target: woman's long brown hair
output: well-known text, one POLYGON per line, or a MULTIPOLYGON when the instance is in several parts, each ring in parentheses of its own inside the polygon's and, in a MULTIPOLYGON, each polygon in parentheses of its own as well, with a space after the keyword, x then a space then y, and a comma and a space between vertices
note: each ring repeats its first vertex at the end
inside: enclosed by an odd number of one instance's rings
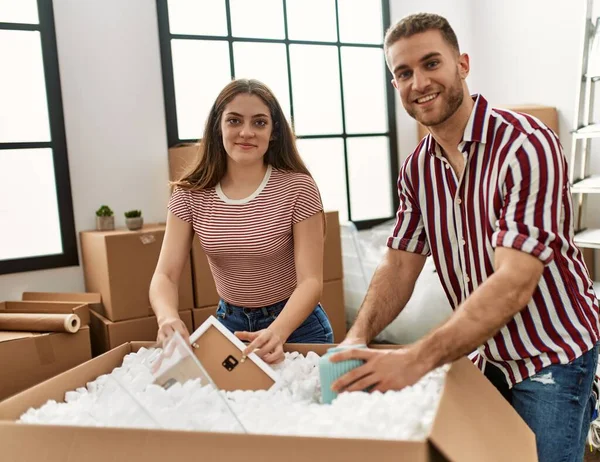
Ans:
POLYGON ((225 175, 227 167, 227 154, 223 145, 221 129, 221 120, 225 107, 239 94, 257 95, 269 108, 273 125, 272 137, 264 157, 264 162, 279 170, 310 174, 299 154, 296 146, 295 137, 289 124, 286 120, 280 105, 270 89, 260 81, 252 79, 238 79, 231 82, 221 91, 210 110, 202 138, 200 142, 197 162, 181 179, 172 183, 172 186, 179 186, 186 189, 193 190, 210 188, 216 186, 225 175))

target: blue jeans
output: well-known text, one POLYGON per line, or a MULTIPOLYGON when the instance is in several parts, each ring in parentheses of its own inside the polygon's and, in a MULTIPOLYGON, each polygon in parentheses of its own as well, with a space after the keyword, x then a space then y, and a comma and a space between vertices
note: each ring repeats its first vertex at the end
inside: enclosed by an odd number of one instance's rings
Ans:
POLYGON ((568 364, 559 364, 547 366, 534 375, 512 387, 507 397, 514 408, 536 435, 536 445, 540 462, 582 462, 586 440, 596 403, 596 398, 592 391, 592 385, 595 377, 598 359, 598 344, 594 348, 568 364))
MULTIPOLYGON (((232 332, 241 331, 246 331, 253 332, 268 328, 281 312, 284 308, 287 300, 271 305, 260 308, 248 308, 232 305, 220 299, 216 314, 221 323, 232 332)), ((294 332, 290 335, 286 341, 288 343, 333 343, 333 332, 332 327, 326 314, 321 305, 319 303, 313 311, 294 332)))

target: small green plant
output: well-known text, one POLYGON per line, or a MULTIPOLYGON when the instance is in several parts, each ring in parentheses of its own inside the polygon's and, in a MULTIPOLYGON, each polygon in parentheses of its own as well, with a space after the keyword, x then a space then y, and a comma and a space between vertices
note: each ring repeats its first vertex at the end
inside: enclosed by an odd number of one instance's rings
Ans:
POLYGON ((111 208, 106 205, 102 205, 96 212, 96 216, 101 217, 109 217, 114 215, 114 214, 111 208))
POLYGON ((141 217, 142 215, 142 211, 140 210, 131 210, 124 213, 124 214, 126 218, 132 218, 141 217))

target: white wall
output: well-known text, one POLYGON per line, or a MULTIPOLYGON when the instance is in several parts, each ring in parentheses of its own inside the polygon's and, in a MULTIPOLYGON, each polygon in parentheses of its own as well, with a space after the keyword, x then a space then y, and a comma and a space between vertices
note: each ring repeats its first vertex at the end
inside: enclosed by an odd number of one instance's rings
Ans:
MULTIPOLYGON (((150 0, 54 0, 55 19, 75 222, 77 232, 95 227, 94 211, 103 203, 114 209, 117 226, 124 226, 123 212, 132 209, 142 209, 146 222, 165 221, 168 195, 167 145, 155 1, 150 0)), ((0 300, 18 300, 24 290, 84 291, 83 274, 80 266, 60 269, 13 274, 0 276, 0 300)))

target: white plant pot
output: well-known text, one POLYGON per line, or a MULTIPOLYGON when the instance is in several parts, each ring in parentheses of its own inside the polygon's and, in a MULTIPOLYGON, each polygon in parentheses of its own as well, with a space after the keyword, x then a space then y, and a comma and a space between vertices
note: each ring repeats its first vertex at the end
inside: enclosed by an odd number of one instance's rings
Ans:
POLYGON ((143 217, 134 217, 130 218, 126 218, 126 225, 129 230, 137 230, 142 228, 143 226, 143 217))
POLYGON ((114 216, 96 216, 96 230, 101 231, 105 231, 114 230, 114 216))

